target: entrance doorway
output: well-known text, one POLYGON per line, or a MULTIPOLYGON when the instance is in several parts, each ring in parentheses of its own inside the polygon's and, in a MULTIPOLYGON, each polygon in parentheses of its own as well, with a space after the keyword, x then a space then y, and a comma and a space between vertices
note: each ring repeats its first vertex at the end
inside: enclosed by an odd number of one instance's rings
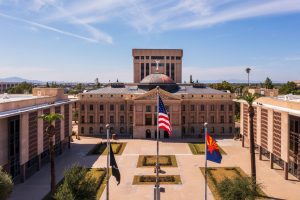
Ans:
POLYGON ((151 137, 151 132, 148 128, 146 131, 146 138, 150 139, 151 137))
POLYGON ((167 139, 169 138, 169 133, 166 131, 164 131, 164 138, 167 139))

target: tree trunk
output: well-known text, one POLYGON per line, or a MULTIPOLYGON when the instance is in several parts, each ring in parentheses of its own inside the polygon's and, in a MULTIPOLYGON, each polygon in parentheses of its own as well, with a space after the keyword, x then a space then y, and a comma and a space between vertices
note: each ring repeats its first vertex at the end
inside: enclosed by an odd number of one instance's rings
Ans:
POLYGON ((54 126, 52 125, 50 125, 47 130, 49 139, 49 146, 50 162, 50 166, 51 184, 51 189, 50 194, 51 192, 51 197, 53 197, 55 193, 56 184, 55 175, 55 157, 54 144, 53 140, 54 132, 54 126))
POLYGON ((255 155, 255 151, 254 134, 253 128, 254 124, 253 123, 254 113, 255 115, 253 106, 249 106, 249 110, 250 126, 250 148, 251 164, 251 176, 255 184, 256 182, 256 172, 255 155))

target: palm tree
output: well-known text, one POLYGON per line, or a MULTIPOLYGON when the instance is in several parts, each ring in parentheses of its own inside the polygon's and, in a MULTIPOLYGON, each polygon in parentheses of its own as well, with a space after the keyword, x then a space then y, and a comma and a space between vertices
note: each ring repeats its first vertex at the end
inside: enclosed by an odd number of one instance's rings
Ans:
POLYGON ((55 157, 54 146, 53 137, 55 134, 55 128, 54 123, 56 120, 60 120, 63 119, 63 115, 55 113, 53 113, 51 114, 43 115, 38 118, 40 118, 49 123, 48 124, 46 127, 46 132, 48 136, 49 140, 49 149, 51 168, 51 196, 53 196, 55 191, 56 184, 55 177, 55 157))
MULTIPOLYGON (((254 136, 253 125, 254 127, 253 121, 255 113, 253 106, 253 102, 259 97, 255 94, 252 94, 247 92, 239 99, 246 101, 246 104, 247 102, 249 108, 248 109, 249 118, 250 132, 249 137, 250 135, 250 147, 251 165, 251 176, 254 182, 255 184, 256 182, 256 172, 255 155, 255 151, 254 136)), ((243 143, 244 141, 244 135, 243 137, 243 143)))
POLYGON ((251 68, 247 67, 249 68, 246 68, 246 72, 248 75, 248 85, 250 88, 250 76, 251 68))

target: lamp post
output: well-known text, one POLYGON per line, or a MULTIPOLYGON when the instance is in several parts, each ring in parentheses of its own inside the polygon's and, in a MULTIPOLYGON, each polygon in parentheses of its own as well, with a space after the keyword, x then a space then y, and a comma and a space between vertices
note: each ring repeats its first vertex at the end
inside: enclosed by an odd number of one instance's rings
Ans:
POLYGON ((106 174, 107 172, 106 177, 107 175, 106 184, 106 200, 109 200, 109 174, 110 158, 110 142, 109 133, 110 125, 108 124, 106 124, 107 134, 107 149, 108 153, 107 154, 107 169, 105 170, 107 170, 106 174))

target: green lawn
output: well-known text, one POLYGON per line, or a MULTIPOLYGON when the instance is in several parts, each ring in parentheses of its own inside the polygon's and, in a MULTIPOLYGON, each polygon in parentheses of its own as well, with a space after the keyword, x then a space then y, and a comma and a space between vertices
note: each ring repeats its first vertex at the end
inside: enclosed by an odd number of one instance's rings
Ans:
MULTIPOLYGON (((204 155, 205 153, 205 143, 188 143, 189 147, 191 151, 194 155, 204 155)), ((219 146, 220 153, 224 155, 226 155, 226 152, 219 146)))
MULTIPOLYGON (((133 183, 133 185, 154 185, 156 182, 156 176, 154 175, 143 175, 139 176, 134 176, 133 183)), ((166 185, 167 184, 182 184, 181 179, 179 175, 161 175, 160 177, 159 175, 159 180, 160 184, 166 185)))
MULTIPOLYGON (((246 177, 247 177, 247 175, 241 168, 237 167, 218 167, 214 168, 207 168, 208 182, 208 186, 210 189, 215 199, 216 200, 220 200, 222 199, 219 194, 217 187, 217 185, 223 181, 226 177, 229 179, 233 179, 239 176, 246 177)), ((259 193, 261 194, 261 197, 258 198, 262 199, 262 197, 266 197, 265 193, 260 189, 259 193)), ((200 169, 203 175, 204 177, 205 175, 205 168, 201 167, 200 169)))
MULTIPOLYGON (((88 152, 88 155, 107 155, 107 144, 106 142, 102 142, 97 144, 88 152)), ((127 143, 112 142, 111 144, 112 148, 112 152, 113 151, 115 155, 121 155, 123 152, 125 148, 127 143)))
MULTIPOLYGON (((137 167, 154 167, 156 165, 156 161, 157 157, 156 155, 140 155, 138 160, 137 167)), ((177 163, 176 158, 174 155, 160 155, 159 158, 159 162, 161 167, 177 167, 177 163)))

